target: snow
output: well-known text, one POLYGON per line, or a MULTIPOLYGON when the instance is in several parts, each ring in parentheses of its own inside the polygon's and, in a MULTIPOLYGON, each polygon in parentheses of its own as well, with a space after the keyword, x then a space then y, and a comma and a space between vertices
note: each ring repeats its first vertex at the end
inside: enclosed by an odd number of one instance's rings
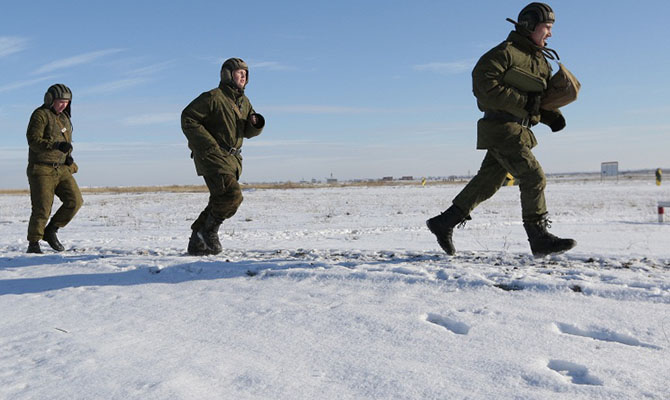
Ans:
POLYGON ((191 223, 208 200, 205 193, 84 194, 84 206, 69 226, 58 231, 67 251, 56 254, 42 241, 43 255, 25 254, 29 199, 28 195, 0 195, 0 399, 489 399, 667 399, 670 376, 670 222, 658 223, 656 202, 670 199, 670 189, 643 180, 593 181, 549 181, 546 194, 555 234, 576 239, 579 246, 567 253, 535 260, 530 254, 521 222, 517 187, 505 187, 474 211, 472 221, 454 233, 457 256, 444 255, 425 225, 425 220, 445 209, 462 185, 363 187, 247 191, 239 213, 223 225, 220 233, 225 252, 217 256, 193 257, 184 254, 191 223))

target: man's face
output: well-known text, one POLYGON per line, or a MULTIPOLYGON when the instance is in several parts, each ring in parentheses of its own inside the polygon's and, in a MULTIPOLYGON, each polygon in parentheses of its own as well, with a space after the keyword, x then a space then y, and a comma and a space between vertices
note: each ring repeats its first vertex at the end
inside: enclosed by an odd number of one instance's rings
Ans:
POLYGON ((59 114, 66 108, 69 103, 69 100, 63 99, 55 99, 53 103, 52 107, 54 111, 58 114, 59 114))
POLYGON ((232 77, 235 84, 239 89, 244 89, 245 86, 247 82, 247 71, 243 69, 237 69, 232 72, 232 77))
POLYGON ((537 46, 544 47, 546 46, 546 40, 553 35, 552 34, 551 31, 554 23, 544 23, 538 23, 535 28, 535 29, 531 34, 530 38, 537 46))

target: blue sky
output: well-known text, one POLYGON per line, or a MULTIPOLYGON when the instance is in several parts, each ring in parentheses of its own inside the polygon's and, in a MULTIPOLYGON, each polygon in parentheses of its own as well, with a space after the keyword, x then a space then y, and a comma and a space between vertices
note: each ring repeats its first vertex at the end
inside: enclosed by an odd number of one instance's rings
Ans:
MULTIPOLYGON (((266 116, 267 126, 261 136, 245 142, 243 182, 336 178, 347 179, 410 175, 418 177, 475 174, 485 153, 475 150, 476 120, 481 116, 471 92, 471 68, 483 53, 505 39, 512 26, 504 18, 515 18, 527 1, 241 1, 91 1, 10 2, 3 7, 0 43, 0 123, 3 133, 0 145, 1 188, 27 188, 25 172, 27 157, 26 128, 31 112, 40 105, 45 91, 52 83, 64 83, 73 89, 74 157, 81 169, 76 177, 81 186, 193 184, 203 182, 196 175, 179 122, 180 111, 200 93, 217 86, 221 62, 230 57, 241 57, 250 65, 250 81, 246 92, 256 110, 266 116)), ((579 100, 563 109, 568 127, 556 135, 543 125, 534 130, 540 144, 534 151, 546 172, 599 171, 601 161, 619 161, 620 169, 670 167, 670 119, 668 29, 669 1, 623 2, 562 0, 549 3, 558 17, 548 45, 558 51, 563 62, 583 83, 579 100)))

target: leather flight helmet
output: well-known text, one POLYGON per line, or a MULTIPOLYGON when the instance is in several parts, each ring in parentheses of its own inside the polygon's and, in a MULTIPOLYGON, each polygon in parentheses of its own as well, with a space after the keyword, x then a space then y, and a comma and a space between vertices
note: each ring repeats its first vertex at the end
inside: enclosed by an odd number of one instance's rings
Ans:
POLYGON ((64 111, 69 118, 71 115, 72 91, 66 85, 62 84, 55 84, 50 86, 44 96, 44 107, 50 108, 55 100, 61 99, 70 101, 64 111))
POLYGON ((523 8, 520 12, 517 19, 517 27, 528 31, 528 33, 533 32, 538 23, 555 23, 555 16, 551 7, 545 3, 533 2, 523 8))
POLYGON ((244 69, 247 73, 247 79, 245 85, 249 83, 249 71, 248 66, 245 61, 239 58, 230 58, 224 62, 221 69, 221 82, 230 85, 234 85, 232 75, 232 71, 239 69, 244 69))
POLYGON ((51 106, 54 100, 61 99, 72 101, 72 93, 70 89, 66 85, 62 84, 55 84, 50 86, 45 94, 44 99, 44 105, 51 106))

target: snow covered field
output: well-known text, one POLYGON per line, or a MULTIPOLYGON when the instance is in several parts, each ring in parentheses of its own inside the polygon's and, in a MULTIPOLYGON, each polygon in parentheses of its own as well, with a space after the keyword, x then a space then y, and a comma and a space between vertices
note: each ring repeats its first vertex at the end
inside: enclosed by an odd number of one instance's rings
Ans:
POLYGON ((413 186, 244 191, 245 200, 237 215, 222 225, 221 237, 225 250, 220 256, 194 257, 184 255, 191 223, 206 202, 206 193, 84 194, 85 204, 73 222, 58 233, 67 250, 56 254, 43 242, 44 255, 25 255, 29 196, 0 195, 0 398, 5 399, 547 399, 668 399, 670 375, 670 223, 657 223, 656 201, 670 199, 670 186, 657 187, 651 181, 549 182, 547 193, 554 234, 575 238, 579 246, 564 255, 533 259, 520 220, 518 187, 506 187, 476 210, 466 228, 455 230, 456 257, 443 255, 423 221, 445 209, 462 185, 413 186))

